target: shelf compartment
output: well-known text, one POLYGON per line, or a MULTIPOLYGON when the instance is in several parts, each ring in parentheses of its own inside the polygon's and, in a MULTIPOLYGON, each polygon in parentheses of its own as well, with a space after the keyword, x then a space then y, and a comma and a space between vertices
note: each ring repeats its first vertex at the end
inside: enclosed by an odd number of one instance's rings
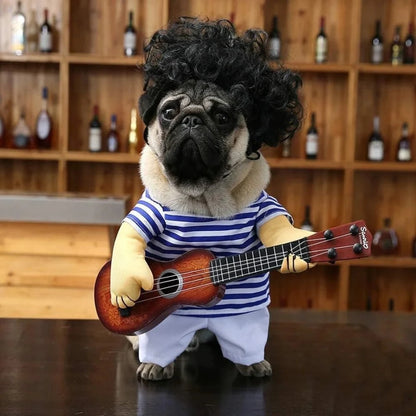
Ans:
POLYGON ((48 111, 52 120, 52 136, 51 141, 52 149, 56 151, 59 147, 60 111, 60 77, 59 64, 53 63, 29 63, 22 65, 12 62, 0 62, 0 81, 1 103, 0 111, 3 117, 5 125, 5 139, 7 144, 11 146, 13 138, 13 132, 22 111, 25 113, 25 119, 33 136, 35 131, 37 117, 41 109, 42 97, 42 88, 47 86, 49 95, 48 100, 48 111))
POLYGON ((143 191, 143 189, 136 164, 114 163, 99 162, 95 163, 69 161, 67 165, 67 191, 73 193, 92 194, 98 196, 104 196, 111 195, 115 197, 124 197, 128 194, 131 198, 130 203, 131 207, 136 203, 143 191))
POLYGON ((268 193, 276 198, 289 212, 293 217, 295 226, 299 228, 305 216, 305 205, 311 206, 311 219, 313 226, 316 231, 320 231, 332 226, 339 225, 343 223, 342 213, 345 202, 342 192, 340 191, 343 187, 344 175, 342 171, 326 170, 309 170, 286 169, 282 170, 276 170, 267 189, 268 193))
POLYGON ((358 65, 358 69, 359 73, 366 74, 370 74, 393 75, 416 75, 416 65, 412 64, 394 65, 386 63, 380 64, 376 64, 362 63, 358 65))
POLYGON ((393 172, 416 172, 416 162, 363 162, 357 161, 352 165, 356 171, 393 172))
POLYGON ((412 312, 416 312, 416 283, 414 270, 403 268, 386 268, 384 266, 375 268, 361 267, 354 267, 351 271, 349 286, 349 309, 353 309, 364 310, 369 309, 373 310, 386 311, 390 310, 393 301, 395 311, 412 312))
POLYGON ((414 115, 416 112, 416 102, 414 99, 414 92, 416 88, 416 77, 410 77, 402 75, 362 74, 359 77, 358 90, 357 113, 357 124, 355 154, 356 161, 365 161, 367 158, 368 140, 373 130, 373 118, 376 114, 380 116, 380 129, 385 145, 385 158, 386 162, 393 162, 396 158, 396 154, 397 144, 401 136, 401 127, 404 121, 408 123, 410 134, 413 135, 416 127, 414 115))
POLYGON ((167 0, 116 1, 110 0, 79 0, 71 1, 70 12, 70 53, 89 53, 102 56, 123 56, 123 45, 124 29, 128 23, 128 14, 131 9, 134 14, 134 23, 137 33, 137 47, 140 54, 143 43, 158 29, 165 25, 167 21, 167 0))
POLYGON ((335 266, 322 267, 317 265, 316 267, 304 273, 285 275, 275 271, 271 273, 270 281, 271 299, 271 307, 330 310, 337 310, 339 305, 339 267, 335 266))
MULTIPOLYGON (((26 30, 34 20, 38 26, 44 22, 44 8, 47 8, 49 13, 48 19, 53 29, 53 52, 62 51, 62 47, 64 26, 64 19, 63 12, 65 8, 63 3, 68 0, 42 0, 41 2, 37 1, 22 1, 22 10, 26 17, 26 30)), ((1 0, 0 11, 0 60, 4 54, 12 53, 11 44, 11 18, 17 9, 17 1, 13 0, 1 0)), ((54 54, 42 54, 32 55, 28 53, 18 58, 23 62, 27 60, 35 59, 35 62, 44 62, 43 59, 48 60, 47 55, 54 59, 54 54)), ((37 47, 37 39, 34 40, 37 47)))
MULTIPOLYGON (((383 172, 363 171, 354 173, 354 191, 353 214, 354 218, 363 218, 366 222, 368 227, 373 234, 383 226, 384 218, 391 218, 392 226, 397 232, 399 240, 399 247, 398 256, 406 258, 411 255, 411 247, 413 238, 416 236, 416 216, 409 213, 415 213, 416 199, 415 185, 416 183, 416 172, 383 172)), ((373 258, 367 262, 377 261, 373 258)))
POLYGON ((23 192, 27 191, 45 193, 53 193, 58 191, 58 161, 40 160, 2 159, 0 155, 1 164, 3 173, 0 177, 0 190, 5 191, 23 192))
POLYGON ((272 28, 272 16, 277 15, 279 19, 279 29, 281 33, 281 53, 283 61, 292 62, 306 62, 313 63, 315 58, 315 40, 319 30, 320 17, 325 16, 326 31, 328 38, 328 64, 323 64, 322 69, 326 66, 334 68, 333 64, 347 64, 350 60, 351 49, 350 34, 350 27, 354 25, 353 18, 353 8, 350 2, 337 2, 329 0, 325 0, 318 2, 311 0, 288 0, 282 1, 266 0, 264 6, 264 28, 269 33, 272 28))
MULTIPOLYGON (((113 113, 117 115, 117 128, 120 139, 120 152, 126 152, 128 147, 128 136, 130 125, 131 108, 137 109, 137 101, 143 91, 143 73, 136 68, 121 66, 115 68, 111 66, 89 66, 72 64, 70 68, 69 111, 69 136, 68 151, 88 151, 89 124, 92 118, 94 105, 99 105, 99 117, 102 127, 103 146, 110 127, 110 118, 113 113)), ((140 142, 144 128, 139 116, 137 131, 140 142)))
POLYGON ((415 4, 413 0, 408 1, 386 0, 366 0, 360 2, 362 7, 361 16, 361 25, 360 62, 370 62, 371 52, 371 41, 374 35, 376 20, 381 20, 381 29, 384 40, 384 62, 390 62, 390 43, 393 37, 396 25, 402 26, 401 36, 403 40, 406 35, 409 22, 414 19, 415 4))

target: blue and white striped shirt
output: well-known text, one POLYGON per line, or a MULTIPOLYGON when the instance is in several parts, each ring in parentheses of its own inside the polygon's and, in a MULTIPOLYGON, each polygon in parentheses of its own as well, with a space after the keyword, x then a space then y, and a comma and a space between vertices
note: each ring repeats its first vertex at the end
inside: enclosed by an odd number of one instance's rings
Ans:
MULTIPOLYGON (((272 218, 279 215, 285 215, 292 221, 287 211, 279 204, 277 200, 263 191, 257 200, 237 214, 230 218, 224 219, 180 213, 161 205, 150 197, 149 193, 145 191, 140 200, 124 220, 132 226, 147 243, 146 258, 158 261, 170 261, 193 249, 200 248, 209 250, 217 257, 232 256, 263 247, 258 237, 258 230, 261 225, 272 218)), ((200 307, 192 306, 179 308, 174 314, 192 316, 211 317, 226 316, 250 312, 265 307, 270 303, 269 282, 269 272, 228 283, 227 282, 224 298, 213 307, 200 307)))

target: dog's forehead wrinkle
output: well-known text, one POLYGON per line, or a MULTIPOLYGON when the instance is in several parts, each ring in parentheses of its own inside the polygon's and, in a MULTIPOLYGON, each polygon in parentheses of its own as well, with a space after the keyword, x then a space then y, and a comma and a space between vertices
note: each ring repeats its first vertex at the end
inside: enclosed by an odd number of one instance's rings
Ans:
POLYGON ((159 105, 159 109, 163 107, 166 103, 172 102, 173 103, 179 101, 181 109, 187 105, 191 102, 191 97, 186 93, 182 92, 178 93, 172 93, 167 96, 163 99, 162 100, 159 105))

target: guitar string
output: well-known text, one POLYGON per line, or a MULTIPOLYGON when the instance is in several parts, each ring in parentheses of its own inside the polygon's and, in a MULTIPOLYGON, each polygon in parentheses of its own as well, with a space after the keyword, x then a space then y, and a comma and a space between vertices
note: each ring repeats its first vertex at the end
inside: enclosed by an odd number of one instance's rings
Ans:
MULTIPOLYGON (((182 281, 194 277, 203 276, 199 279, 193 279, 193 284, 207 279, 206 273, 223 269, 226 274, 232 272, 237 273, 237 270, 230 270, 241 263, 246 263, 246 261, 242 261, 240 262, 230 263, 226 265, 227 269, 226 271, 224 267, 214 267, 194 270, 180 275, 183 277, 186 274, 186 278, 183 278, 182 281)), ((257 266, 266 264, 262 259, 266 258, 269 264, 269 257, 277 261, 284 260, 287 256, 287 254, 297 254, 295 253, 291 253, 283 254, 283 253, 278 256, 273 255, 269 255, 261 259, 257 258, 253 264, 257 266)), ((171 286, 164 286, 163 290, 175 288, 178 286, 176 277, 165 280, 166 285, 175 282, 175 284, 171 286)), ((317 254, 310 255, 310 259, 313 260, 313 258, 325 253, 326 249, 312 251, 317 254)), ((159 289, 153 289, 149 291, 144 291, 145 294, 159 293, 159 289)), ((160 295, 155 297, 154 296, 147 299, 138 299, 135 303, 160 297, 164 295, 160 295)), ((194 286, 188 289, 183 289, 181 292, 188 290, 194 290, 206 285, 194 286)), ((334 247, 338 250, 351 248, 351 245, 346 246, 334 247)), ((245 274, 238 276, 238 274, 231 280, 236 280, 244 276, 245 274)), ((219 284, 223 283, 227 280, 222 279, 214 283, 219 284)), ((211 279, 207 284, 210 285, 214 284, 211 279)), ((161 277, 156 277, 155 281, 156 283, 161 277)), ((258 273, 263 272, 267 270, 259 270, 258 273)))
MULTIPOLYGON (((189 291, 199 289, 208 286, 212 286, 214 282, 210 281, 208 282, 187 288, 181 290, 180 293, 188 292, 189 291)), ((140 303, 143 303, 147 301, 154 300, 159 298, 163 298, 166 296, 160 295, 156 296, 153 296, 145 298, 140 298, 134 302, 136 305, 140 303)), ((153 290, 151 291, 147 291, 145 292, 146 294, 154 292, 158 292, 158 290, 153 290)), ((194 282, 205 280, 206 280, 206 278, 202 278, 200 279, 196 279, 194 282)), ((339 247, 337 249, 341 249, 344 247, 339 247)), ((344 248, 348 248, 351 246, 347 246, 344 248)), ((176 285, 172 287, 176 287, 178 285, 176 285)), ((188 305, 191 306, 193 305, 188 305)))
MULTIPOLYGON (((199 280, 203 280, 207 278, 206 274, 210 272, 213 276, 217 272, 223 270, 223 274, 232 272, 237 273, 237 270, 231 270, 241 265, 247 263, 247 267, 254 267, 263 266, 270 263, 270 260, 279 261, 283 261, 290 254, 298 255, 299 253, 302 254, 302 249, 300 246, 298 251, 275 254, 270 254, 261 258, 256 258, 249 263, 250 260, 244 260, 217 266, 212 266, 183 273, 179 273, 183 282, 190 279, 197 283, 199 280), (200 279, 194 279, 199 276, 204 276, 200 279)), ((164 286, 163 289, 166 290, 177 287, 177 279, 176 275, 171 278, 165 279, 165 283, 168 284, 175 282, 172 286, 164 286)), ((318 249, 320 250, 309 251, 311 261, 315 257, 317 257, 327 252, 327 249, 318 249)), ((349 249, 353 246, 350 245, 346 246, 333 247, 338 250, 343 249, 349 249)), ((159 292, 159 289, 152 289, 144 292, 149 294, 155 292, 159 292)), ((263 270, 254 271, 254 274, 261 273, 269 270, 267 268, 263 270)), ((229 279, 221 279, 215 282, 215 284, 227 282, 225 281, 229 279)), ((245 274, 238 276, 238 274, 231 280, 236 280, 244 276, 245 274)), ((155 284, 159 281, 161 277, 160 276, 155 278, 155 284)), ((274 269, 279 268, 277 264, 276 267, 271 267, 270 269, 274 269)))

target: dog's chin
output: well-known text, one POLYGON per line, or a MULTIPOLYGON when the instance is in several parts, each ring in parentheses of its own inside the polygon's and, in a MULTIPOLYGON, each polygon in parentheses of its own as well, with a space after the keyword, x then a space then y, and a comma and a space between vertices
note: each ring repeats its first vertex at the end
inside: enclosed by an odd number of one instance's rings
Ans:
POLYGON ((208 187, 218 182, 223 175, 225 170, 226 162, 225 152, 218 146, 212 144, 213 140, 209 138, 194 137, 190 135, 184 135, 180 138, 176 138, 165 150, 163 157, 163 165, 171 183, 181 192, 191 196, 197 196, 203 194, 208 187))

